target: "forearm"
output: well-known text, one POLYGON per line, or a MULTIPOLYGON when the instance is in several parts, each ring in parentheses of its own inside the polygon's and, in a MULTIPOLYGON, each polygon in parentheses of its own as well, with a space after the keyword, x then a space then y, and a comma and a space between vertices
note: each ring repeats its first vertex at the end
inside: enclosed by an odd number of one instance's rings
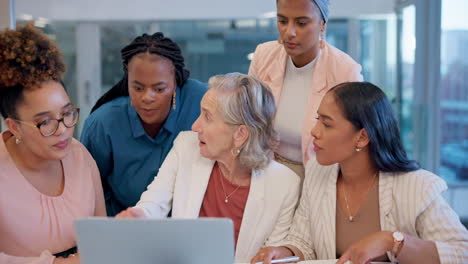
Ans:
POLYGON ((414 236, 408 235, 406 233, 404 244, 400 252, 397 257, 400 263, 405 264, 410 264, 414 263, 416 264, 420 263, 435 264, 439 264, 440 260, 437 249, 436 245, 433 241, 423 240, 414 236))
POLYGON ((47 251, 44 251, 40 256, 36 257, 24 257, 7 255, 2 252, 0 252, 0 263, 19 264, 50 264, 54 263, 55 259, 56 258, 47 251))
POLYGON ((299 260, 302 261, 306 260, 305 259, 304 255, 301 250, 296 247, 292 245, 284 245, 286 246, 282 246, 284 247, 290 251, 291 252, 291 256, 296 256, 300 258, 299 260))
POLYGON ((314 250, 312 246, 308 241, 298 237, 290 234, 283 242, 284 242, 283 247, 287 247, 294 255, 300 257, 301 260, 312 260, 316 259, 315 251, 314 250))

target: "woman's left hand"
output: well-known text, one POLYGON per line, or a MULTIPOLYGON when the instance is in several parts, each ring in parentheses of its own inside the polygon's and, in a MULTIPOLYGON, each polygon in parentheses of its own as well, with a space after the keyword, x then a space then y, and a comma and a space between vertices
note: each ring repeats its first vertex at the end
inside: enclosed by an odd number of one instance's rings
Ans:
POLYGON ((145 218, 145 215, 142 209, 140 208, 134 207, 130 207, 114 216, 117 218, 145 218))
POLYGON ((386 252, 391 250, 393 246, 393 239, 392 232, 386 231, 381 231, 379 232, 375 232, 352 244, 339 259, 336 264, 343 264, 348 260, 355 264, 361 264, 370 263, 370 261, 376 258, 385 254, 386 252))

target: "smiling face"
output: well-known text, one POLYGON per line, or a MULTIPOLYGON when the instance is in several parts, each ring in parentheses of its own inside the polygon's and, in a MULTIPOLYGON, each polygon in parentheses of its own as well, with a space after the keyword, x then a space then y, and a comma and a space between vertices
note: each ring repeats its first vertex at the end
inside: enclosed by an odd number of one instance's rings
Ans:
POLYGON ((227 124, 224 120, 218 108, 218 104, 217 97, 219 92, 210 89, 204 96, 201 102, 201 114, 192 126, 192 130, 198 133, 200 153, 203 157, 213 160, 221 160, 225 161, 232 158, 231 150, 235 147, 234 136, 237 126, 227 124))
POLYGON ((7 123, 9 128, 16 138, 21 139, 21 147, 25 147, 34 155, 43 160, 61 160, 67 155, 70 149, 70 145, 74 130, 74 127, 68 128, 60 121, 57 131, 50 136, 43 136, 35 125, 46 122, 49 119, 60 119, 69 113, 72 108, 69 97, 61 84, 55 81, 49 81, 41 83, 39 88, 23 91, 23 100, 19 102, 16 108, 17 118, 23 122, 7 119, 7 123))
POLYGON ((281 41, 283 44, 286 52, 292 59, 296 66, 301 67, 313 60, 318 54, 320 46, 320 36, 325 29, 325 24, 322 19, 320 11, 312 0, 277 0, 277 26, 281 41))
POLYGON ((176 82, 175 78, 174 67, 171 61, 158 55, 145 53, 137 55, 131 59, 128 65, 128 87, 131 104, 135 109, 144 125, 161 125, 166 119, 169 113, 174 92, 176 88, 176 82))
POLYGON ((356 146, 360 146, 363 129, 358 130, 353 126, 351 122, 346 119, 341 109, 337 103, 333 92, 329 92, 325 96, 322 101, 318 110, 318 120, 315 126, 312 130, 311 134, 313 138, 314 150, 316 153, 316 158, 319 163, 323 165, 328 165, 345 162, 353 157, 356 153, 356 146))

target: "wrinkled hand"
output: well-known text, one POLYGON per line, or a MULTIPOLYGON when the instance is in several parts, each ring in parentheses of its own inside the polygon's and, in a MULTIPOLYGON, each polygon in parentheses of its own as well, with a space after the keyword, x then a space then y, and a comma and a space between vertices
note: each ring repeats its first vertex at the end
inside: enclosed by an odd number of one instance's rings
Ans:
POLYGON ((354 243, 349 247, 337 262, 336 264, 345 264, 348 260, 355 264, 365 264, 376 258, 385 254, 386 252, 391 250, 393 246, 393 241, 392 232, 386 231, 382 231, 373 233, 354 243))
POLYGON ((124 210, 115 216, 117 218, 134 218, 138 219, 141 218, 145 218, 145 215, 142 209, 134 207, 130 207, 125 210, 124 210))
POLYGON ((271 260, 284 258, 287 257, 293 256, 292 252, 287 248, 285 247, 265 247, 260 249, 258 253, 252 259, 250 263, 253 264, 257 262, 262 262, 265 264, 271 264, 271 260))
POLYGON ((79 264, 80 262, 80 258, 78 253, 74 254, 69 255, 67 258, 60 257, 56 257, 53 263, 54 264, 79 264))

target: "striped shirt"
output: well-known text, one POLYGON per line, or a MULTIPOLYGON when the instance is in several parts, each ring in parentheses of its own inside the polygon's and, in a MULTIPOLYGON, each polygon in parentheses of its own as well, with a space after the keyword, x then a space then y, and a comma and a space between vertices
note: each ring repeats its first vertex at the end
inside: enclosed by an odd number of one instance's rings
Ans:
MULTIPOLYGON (((445 201, 441 195, 447 188, 446 183, 439 177, 423 169, 406 173, 379 173, 379 198, 380 224, 383 231, 399 231, 426 240, 434 241, 436 245, 440 259, 440 263, 468 263, 468 233, 465 227, 461 224, 458 216, 445 201)), ((284 243, 295 247, 301 251, 305 259, 336 259, 336 185, 339 169, 339 165, 323 166, 318 164, 314 158, 307 163, 305 180, 300 204, 296 212, 290 232, 284 243)))

